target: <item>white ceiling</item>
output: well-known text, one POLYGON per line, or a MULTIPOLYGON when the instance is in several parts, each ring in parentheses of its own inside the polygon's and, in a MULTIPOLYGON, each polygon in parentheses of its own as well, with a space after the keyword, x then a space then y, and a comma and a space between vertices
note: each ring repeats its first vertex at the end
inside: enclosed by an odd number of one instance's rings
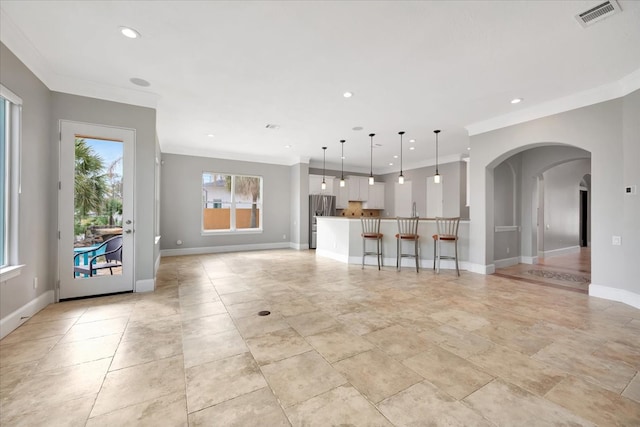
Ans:
POLYGON ((322 146, 327 146, 327 168, 340 164, 340 139, 345 139, 345 170, 370 171, 369 133, 374 133, 373 169, 375 174, 398 170, 399 131, 405 131, 404 170, 435 162, 434 129, 440 129, 440 163, 466 156, 471 134, 623 95, 640 86, 640 1, 618 1, 623 12, 583 29, 573 17, 602 1, 329 1, 246 2, 242 1, 1 1, 0 39, 52 90, 157 108, 157 133, 163 152, 291 164, 311 158, 311 166, 322 165, 322 146), (133 27, 143 36, 135 41, 122 37, 117 27, 133 27), (145 88, 131 84, 131 77, 146 79, 151 85, 145 88), (511 98, 524 98, 524 102, 512 106, 511 98), (341 95, 347 90, 356 94, 348 100, 341 95), (267 123, 281 126, 276 130, 265 129, 267 123))

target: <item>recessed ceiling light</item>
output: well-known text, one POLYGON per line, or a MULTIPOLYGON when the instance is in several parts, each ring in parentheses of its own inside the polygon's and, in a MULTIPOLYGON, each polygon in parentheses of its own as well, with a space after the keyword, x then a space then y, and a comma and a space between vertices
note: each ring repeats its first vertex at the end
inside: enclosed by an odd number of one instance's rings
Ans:
POLYGON ((409 150, 415 150, 415 147, 409 147, 409 150))
POLYGON ((264 127, 268 129, 276 130, 280 128, 280 126, 276 124, 268 124, 264 127))
POLYGON ((140 38, 141 34, 137 31, 134 29, 129 27, 121 26, 119 29, 122 35, 128 38, 133 39, 140 38))
POLYGON ((523 99, 521 98, 515 98, 510 101, 513 104, 517 104, 523 101, 523 99))
POLYGON ((214 138, 216 136, 213 134, 208 134, 206 135, 210 138, 214 138))
POLYGON ((391 162, 390 161, 389 166, 393 166, 393 162, 391 162))
POLYGON ((409 142, 411 143, 415 143, 415 139, 410 139, 409 142))
POLYGON ((393 158, 396 159, 398 158, 398 155, 394 155, 393 158))
POLYGON ((342 161, 343 160, 347 158, 345 156, 341 156, 342 161))
POLYGON ((284 148, 289 149, 293 147, 290 145, 285 145, 284 148))
POLYGON ((348 91, 343 93, 343 97, 347 98, 351 98, 353 95, 353 93, 348 91))
POLYGON ((467 150, 470 151, 471 149, 471 147, 467 147, 467 150))
POLYGON ((355 126, 357 127, 353 127, 352 130, 356 131, 360 131, 364 129, 363 128, 362 126, 355 126))
POLYGON ((147 81, 143 79, 139 78, 132 78, 130 79, 131 83, 132 83, 139 86, 146 87, 150 86, 150 83, 147 81))

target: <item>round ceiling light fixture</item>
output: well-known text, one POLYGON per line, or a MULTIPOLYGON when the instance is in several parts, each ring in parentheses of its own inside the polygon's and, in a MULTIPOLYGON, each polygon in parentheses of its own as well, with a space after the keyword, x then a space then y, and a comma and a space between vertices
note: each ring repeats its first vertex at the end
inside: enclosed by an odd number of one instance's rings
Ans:
POLYGON ((212 138, 216 137, 215 136, 214 134, 207 134, 207 137, 212 138))
POLYGON ((348 92, 344 92, 343 95, 344 98, 350 98, 354 95, 353 92, 347 91, 348 92))
POLYGON ((134 84, 142 87, 146 87, 150 86, 150 83, 142 78, 135 78, 135 77, 130 79, 130 82, 134 84))
POLYGON ((119 29, 122 35, 128 38, 133 39, 141 38, 141 34, 139 32, 132 28, 124 26, 120 26, 119 29))
POLYGON ((521 98, 515 98, 510 101, 512 105, 513 104, 517 104, 522 102, 524 100, 521 98))

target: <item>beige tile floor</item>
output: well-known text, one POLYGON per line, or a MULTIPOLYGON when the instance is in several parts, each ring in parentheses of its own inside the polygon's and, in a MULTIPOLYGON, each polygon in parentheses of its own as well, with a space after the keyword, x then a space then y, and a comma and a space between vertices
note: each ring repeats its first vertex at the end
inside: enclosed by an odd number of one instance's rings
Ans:
POLYGON ((162 258, 156 293, 128 294, 66 302, 49 306, 0 342, 0 425, 5 426, 186 426, 328 426, 332 425, 397 426, 409 425, 456 426, 640 425, 640 309, 568 291, 498 277, 445 271, 438 275, 429 270, 360 268, 316 257, 313 251, 273 251, 162 258), (271 310, 271 316, 257 317, 260 310, 271 310))

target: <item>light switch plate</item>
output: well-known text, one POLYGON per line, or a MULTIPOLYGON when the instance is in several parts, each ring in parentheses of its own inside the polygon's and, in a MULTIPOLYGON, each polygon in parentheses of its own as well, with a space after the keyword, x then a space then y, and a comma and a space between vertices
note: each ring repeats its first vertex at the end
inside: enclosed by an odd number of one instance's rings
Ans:
POLYGON ((621 236, 612 236, 612 245, 617 245, 617 246, 621 245, 621 236))

